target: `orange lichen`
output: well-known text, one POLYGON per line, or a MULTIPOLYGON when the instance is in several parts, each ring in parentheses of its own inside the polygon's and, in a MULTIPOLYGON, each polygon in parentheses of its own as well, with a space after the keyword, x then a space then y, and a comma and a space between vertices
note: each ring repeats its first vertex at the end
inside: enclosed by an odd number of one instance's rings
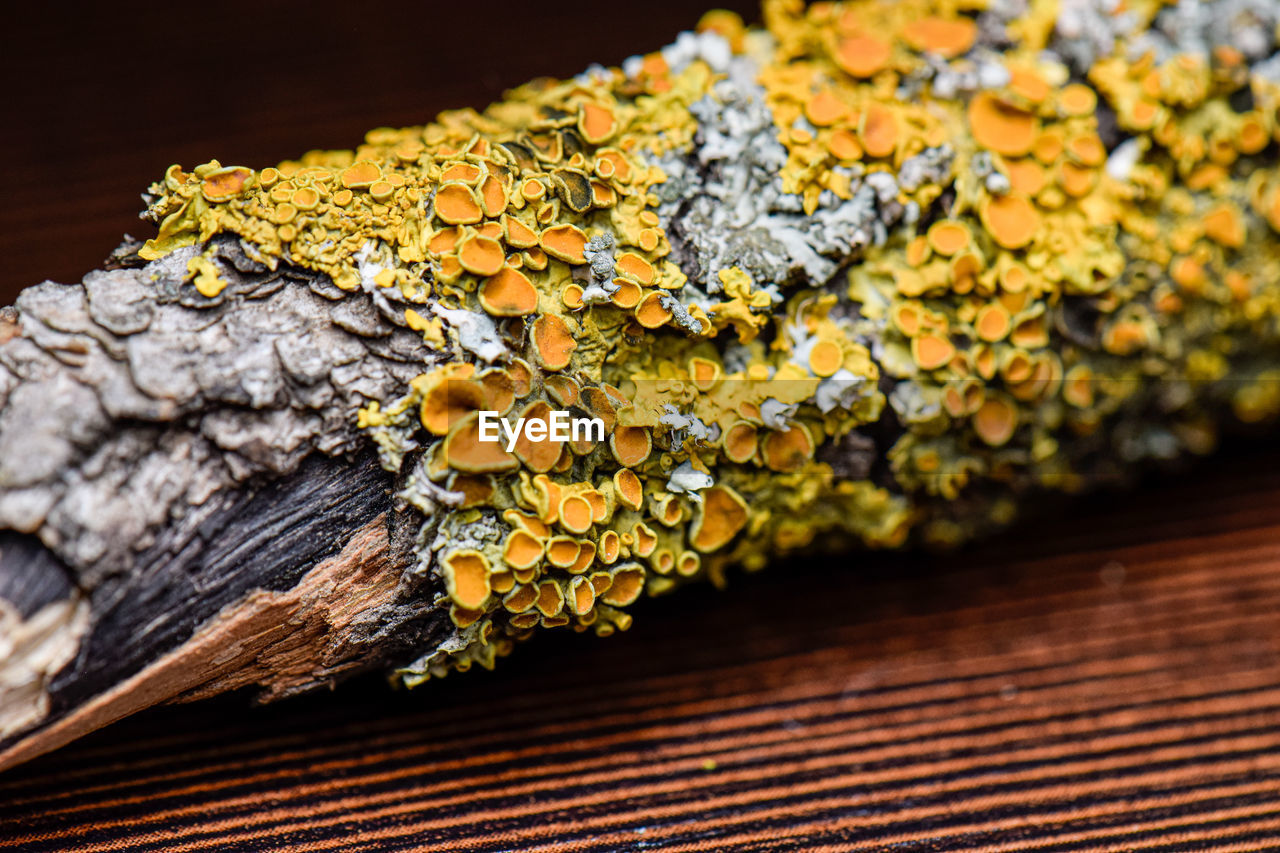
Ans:
POLYGON ((532 390, 532 368, 522 359, 514 358, 506 366, 504 371, 511 382, 513 394, 517 398, 526 396, 532 390))
POLYGON ((562 499, 559 508, 559 517, 561 525, 572 533, 581 534, 589 530, 594 522, 594 516, 590 503, 583 497, 579 495, 568 495, 562 499))
POLYGON ((1008 69, 1010 73, 1009 89, 1012 93, 1033 105, 1038 105, 1047 99, 1051 91, 1048 83, 1040 73, 1034 69, 1028 67, 1015 65, 1008 69))
POLYGON ((852 76, 860 78, 867 78, 884 68, 888 64, 892 51, 889 44, 879 39, 867 36, 853 36, 841 39, 836 47, 834 58, 837 65, 852 76))
POLYGON ((1088 194, 1093 189, 1098 177, 1097 172, 1068 161, 1060 164, 1059 175, 1059 184, 1069 196, 1078 198, 1088 194))
POLYGON ((944 337, 932 333, 921 335, 912 339, 911 347, 912 357, 916 364, 923 370, 935 370, 945 366, 952 360, 956 353, 954 345, 944 337))
POLYGON ((609 442, 612 453, 618 463, 626 468, 632 468, 642 463, 649 455, 652 449, 652 440, 648 429, 641 427, 618 427, 611 436, 609 442))
POLYGON ((460 181, 469 184, 473 184, 481 178, 482 172, 479 167, 471 163, 459 162, 448 165, 441 173, 440 181, 444 183, 460 181))
POLYGON ((1094 378, 1091 369, 1086 365, 1077 365, 1067 372, 1063 385, 1062 392, 1063 399, 1071 405, 1080 408, 1088 408, 1094 405, 1094 378))
POLYGON ((835 124, 848 115, 850 108, 829 89, 823 89, 808 100, 805 105, 805 114, 814 125, 821 127, 827 127, 835 124))
POLYGON ((501 443, 480 440, 479 412, 471 412, 463 417, 450 429, 443 446, 444 456, 450 466, 460 471, 476 473, 507 471, 519 467, 519 461, 503 449, 501 443))
POLYGON ((842 160, 859 160, 863 155, 863 150, 854 133, 845 129, 839 129, 832 133, 828 139, 828 147, 833 156, 842 160))
POLYGON ((449 490, 463 494, 463 499, 459 507, 465 509, 473 507, 486 505, 492 500, 496 490, 496 484, 494 478, 489 475, 471 475, 459 474, 452 477, 449 490))
POLYGON ((491 574, 489 578, 492 593, 498 596, 504 596, 509 593, 515 588, 517 581, 513 572, 498 569, 491 574))
POLYGON ((615 473, 613 480, 619 502, 628 508, 636 511, 641 508, 643 497, 643 486, 638 476, 631 470, 624 468, 615 473))
POLYGON ((922 325, 921 308, 918 303, 910 302, 901 302, 893 307, 890 317, 894 324, 901 333, 909 337, 913 337, 921 331, 922 325))
POLYGON ((958 56, 968 51, 974 44, 977 33, 977 27, 973 20, 966 18, 944 18, 932 16, 909 21, 902 30, 903 39, 917 51, 934 53, 947 58, 958 56))
POLYGON ((650 285, 654 283, 655 275, 653 265, 635 252, 624 252, 617 258, 616 267, 618 272, 631 278, 642 285, 650 285))
POLYGON ((642 522, 637 522, 633 528, 632 533, 634 554, 639 557, 646 558, 652 554, 658 543, 658 539, 655 533, 646 525, 642 522))
POLYGON ((613 282, 617 289, 610 297, 613 304, 622 309, 634 309, 639 303, 644 294, 642 288, 634 282, 619 278, 613 282))
POLYGON ((477 610, 483 607, 491 593, 489 582, 489 562, 482 553, 472 550, 453 551, 442 560, 443 572, 448 594, 459 606, 471 610, 477 610))
POLYGON ((1271 140, 1265 124, 1256 116, 1248 116, 1242 121, 1238 135, 1238 146, 1241 153, 1248 155, 1259 154, 1271 140))
POLYGON ((839 370, 842 364, 844 356, 839 344, 831 340, 819 340, 810 351, 808 362, 810 368, 815 375, 823 377, 831 376, 839 370))
POLYGON ((487 396, 483 386, 467 380, 468 372, 452 371, 444 374, 424 390, 420 410, 420 418, 423 426, 436 435, 446 435, 455 424, 469 414, 485 407, 487 396))
POLYGON ((601 535, 597 547, 597 552, 601 561, 606 564, 611 564, 617 560, 621 553, 622 544, 621 538, 617 532, 612 530, 607 530, 601 535))
POLYGON ((797 424, 784 431, 769 431, 760 445, 762 459, 770 470, 782 472, 795 471, 801 469, 814 453, 814 444, 808 429, 802 424, 797 424))
POLYGON ((533 325, 532 336, 535 354, 540 364, 548 370, 561 370, 569 365, 572 355, 577 346, 577 342, 563 320, 554 315, 544 314, 537 319, 533 325))
POLYGON ((531 202, 536 202, 542 199, 547 193, 547 189, 545 184, 540 180, 531 178, 526 180, 521 185, 520 190, 522 197, 531 202))
POLYGON ((1216 206, 1204 215, 1203 221, 1206 236, 1223 246, 1234 249, 1239 249, 1244 245, 1245 239, 1244 223, 1238 209, 1228 203, 1223 203, 1216 206))
POLYGON ((493 175, 488 175, 480 186, 480 197, 486 217, 494 218, 500 216, 507 207, 507 195, 503 182, 493 175))
POLYGON ((1065 148, 1065 141, 1061 132, 1056 130, 1047 130, 1037 136, 1032 148, 1032 155, 1041 163, 1047 166, 1055 163, 1062 154, 1065 148))
POLYGON ((690 541, 694 548, 704 553, 710 553, 725 547, 746 525, 750 514, 746 503, 740 495, 730 487, 718 485, 704 491, 701 507, 695 518, 690 533, 690 541))
POLYGON ((537 596, 534 606, 545 617, 554 617, 560 614, 564 608, 565 602, 564 592, 558 584, 551 580, 541 581, 537 588, 537 596))
POLYGON ((1034 115, 1005 103, 990 92, 981 92, 973 98, 968 107, 968 117, 972 135, 979 145, 1006 156, 1021 156, 1030 153, 1038 135, 1038 122, 1034 115))
POLYGON ((305 187, 294 192, 291 198, 292 203, 299 211, 310 211, 315 209, 319 205, 321 198, 320 194, 312 187, 305 187))
POLYGON ((1013 191, 1027 197, 1035 197, 1044 187, 1047 181, 1045 170, 1034 160, 1028 159, 1010 161, 1006 165, 1011 187, 1013 191))
POLYGON ((997 244, 1007 249, 1016 249, 1023 248, 1031 242, 1040 226, 1040 215, 1032 204, 1025 198, 1014 195, 985 198, 980 208, 980 217, 985 227, 997 244))
POLYGON ((458 245, 458 259, 463 268, 470 273, 482 276, 494 276, 502 269, 505 257, 501 244, 495 239, 477 235, 465 239, 458 245))
POLYGON ((584 573, 594 565, 597 555, 596 545, 592 542, 588 540, 583 540, 579 542, 579 554, 578 558, 573 565, 567 567, 566 571, 575 575, 580 575, 584 573))
POLYGON ((570 377, 557 374, 551 374, 544 378, 544 385, 549 396, 562 408, 566 408, 577 405, 581 391, 580 385, 570 377))
POLYGON ((974 323, 975 330, 982 339, 991 342, 999 341, 1008 334, 1011 326, 1011 318, 1008 310, 1002 305, 998 303, 992 303, 982 307, 979 311, 974 323))
POLYGON ((565 442, 550 437, 552 408, 544 401, 538 400, 529 404, 519 413, 526 423, 525 428, 515 441, 514 452, 525 467, 534 472, 543 473, 550 471, 559 459, 565 442), (530 434, 533 429, 540 429, 541 439, 530 438, 530 434))
POLYGON ((1175 259, 1170 268, 1170 278, 1185 291, 1192 292, 1200 292, 1207 279, 1203 265, 1197 259, 1187 256, 1183 256, 1175 259))
POLYGON ((485 280, 479 291, 478 297, 480 304, 487 313, 496 316, 524 316, 532 313, 537 309, 538 293, 527 276, 519 270, 504 266, 492 277, 485 280))
POLYGON ((699 391, 706 392, 712 390, 723 376, 723 372, 718 361, 714 361, 706 358, 695 357, 689 360, 688 366, 692 383, 699 391))
POLYGON ((1148 331, 1144 324, 1126 319, 1122 319, 1112 323, 1103 331, 1102 340, 1103 349, 1115 355, 1126 356, 1132 355, 1149 344, 1148 331))
POLYGON ((525 530, 516 529, 507 537, 503 553, 503 560, 514 569, 528 569, 538 564, 544 555, 544 543, 525 530))
POLYGON ((987 444, 993 447, 998 447, 1007 443, 1012 437, 1017 425, 1017 408, 1009 399, 998 395, 989 395, 974 415, 972 421, 975 432, 987 444))
POLYGON ((1057 102, 1060 109, 1067 115, 1077 116, 1092 115, 1096 109, 1097 103, 1096 95, 1093 90, 1083 84, 1073 83, 1066 86, 1059 92, 1057 102))
POLYGON ((538 246, 538 234, 518 219, 505 214, 501 219, 505 242, 514 247, 526 249, 538 246))
POLYGON ((972 236, 967 226, 961 222, 950 220, 942 220, 932 225, 927 234, 928 244, 933 251, 945 256, 951 256, 968 246, 972 236))
POLYGON ((342 186, 349 189, 365 189, 381 178, 382 174, 380 167, 375 163, 367 161, 363 161, 354 164, 342 171, 340 178, 342 186))
POLYGON ((569 583, 568 593, 566 597, 570 611, 575 614, 582 615, 591 611, 594 606, 596 597, 594 589, 589 579, 585 577, 575 577, 569 583))
POLYGON ((584 251, 587 241, 586 235, 576 226, 568 224, 553 226, 542 231, 539 242, 540 247, 550 256, 566 262, 580 264, 585 262, 584 251))
POLYGON ((483 217, 483 211, 471 187, 461 183, 444 184, 437 190, 434 202, 435 214, 443 221, 450 224, 472 224, 480 222, 483 217))
POLYGON ((579 113, 578 126, 587 142, 593 144, 601 144, 613 136, 617 129, 618 124, 614 111, 606 106, 586 101, 582 106, 579 113))
POLYGON ((634 310, 636 321, 644 328, 653 329, 664 325, 672 318, 672 312, 663 305, 663 294, 659 292, 652 292, 645 296, 634 310))
POLYGON ((524 613, 532 608, 538 597, 538 591, 536 587, 522 584, 517 586, 503 597, 503 607, 511 613, 524 613))
POLYGON ((698 573, 701 567, 701 559, 700 555, 692 551, 684 551, 675 559, 675 569, 678 574, 685 577, 693 577, 698 573))
POLYGON ((897 117, 891 109, 874 102, 863 113, 859 134, 859 138, 867 155, 874 157, 887 157, 893 154, 898 142, 899 132, 897 117))
POLYGON ((581 546, 578 540, 573 537, 564 535, 557 535, 548 540, 546 548, 547 561, 552 565, 561 568, 568 568, 576 564, 581 554, 581 546))
POLYGON ((644 589, 645 575, 644 569, 637 564, 632 563, 619 566, 611 572, 611 583, 606 592, 600 595, 600 600, 607 604, 617 607, 624 607, 634 603, 644 589))
POLYGON ((1066 142, 1066 149, 1069 155, 1085 166, 1095 167, 1101 165, 1105 162, 1107 154, 1103 143, 1095 133, 1090 133, 1074 137, 1066 142))
POLYGON ((973 251, 964 251, 953 258, 950 263, 949 268, 953 293, 960 294, 968 293, 972 291, 983 268, 980 256, 973 251))

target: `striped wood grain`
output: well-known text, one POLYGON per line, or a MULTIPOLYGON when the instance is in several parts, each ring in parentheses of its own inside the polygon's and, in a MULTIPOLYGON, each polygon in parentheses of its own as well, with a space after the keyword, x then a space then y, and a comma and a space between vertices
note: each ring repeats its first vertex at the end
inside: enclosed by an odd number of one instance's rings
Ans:
POLYGON ((961 555, 850 554, 783 565, 755 577, 736 576, 727 592, 698 589, 644 607, 632 632, 605 641, 565 634, 529 645, 493 673, 470 673, 400 695, 370 680, 326 696, 248 711, 243 696, 149 713, 0 778, 0 850, 153 851, 254 850, 985 850, 1254 850, 1280 838, 1280 453, 1253 446, 1184 476, 1153 483, 1133 497, 1102 496, 961 555))

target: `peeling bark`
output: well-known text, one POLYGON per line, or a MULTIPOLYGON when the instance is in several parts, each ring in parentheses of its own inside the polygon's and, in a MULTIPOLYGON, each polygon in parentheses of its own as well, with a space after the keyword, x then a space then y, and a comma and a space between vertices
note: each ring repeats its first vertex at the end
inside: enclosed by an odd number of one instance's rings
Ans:
POLYGON ((0 542, 0 686, 0 767, 8 767, 148 705, 258 684, 265 700, 330 685, 341 675, 392 664, 449 629, 447 612, 433 609, 435 580, 407 572, 420 519, 393 509, 394 482, 357 434, 349 413, 367 396, 385 395, 414 376, 432 359, 417 335, 387 323, 369 299, 349 296, 337 307, 332 287, 317 276, 265 269, 225 242, 217 250, 235 277, 218 299, 192 298, 191 288, 178 291, 186 268, 183 258, 93 273, 76 286, 47 283, 28 289, 0 319, 0 496, 0 542))

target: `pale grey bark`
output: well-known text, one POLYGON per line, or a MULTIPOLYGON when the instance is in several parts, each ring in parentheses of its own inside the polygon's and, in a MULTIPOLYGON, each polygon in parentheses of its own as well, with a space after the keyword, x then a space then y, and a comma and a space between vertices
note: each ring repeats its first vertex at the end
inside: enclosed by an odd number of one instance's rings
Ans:
MULTIPOLYGON (((0 317, 0 532, 0 641, 0 740, 50 725, 188 643, 216 617, 224 619, 257 591, 290 591, 319 563, 340 558, 352 538, 372 530, 386 547, 377 570, 395 573, 388 589, 361 617, 315 645, 318 657, 282 675, 260 661, 248 679, 220 671, 219 686, 258 682, 274 695, 332 682, 338 673, 386 664, 444 628, 428 580, 407 573, 421 517, 394 503, 395 484, 358 433, 354 411, 370 399, 388 399, 438 357, 390 309, 381 312, 373 296, 339 292, 326 278, 292 269, 272 271, 246 257, 236 242, 219 237, 211 253, 228 285, 215 299, 203 298, 185 279, 193 247, 152 263, 92 272, 79 284, 46 283, 27 289, 0 317)), ((209 687, 177 681, 174 693, 197 693, 209 687)))

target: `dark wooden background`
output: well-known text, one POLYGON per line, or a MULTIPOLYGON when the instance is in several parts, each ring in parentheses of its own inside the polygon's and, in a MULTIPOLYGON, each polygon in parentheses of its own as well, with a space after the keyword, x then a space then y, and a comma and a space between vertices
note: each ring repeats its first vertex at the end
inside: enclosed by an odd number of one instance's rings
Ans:
MULTIPOLYGON (((1280 451, 1258 442, 1238 446, 1184 474, 1158 476, 1135 495, 1093 498, 956 556, 848 554, 784 564, 753 578, 735 575, 727 592, 701 588, 640 606, 633 631, 607 640, 556 634, 524 648, 493 673, 471 672, 403 694, 369 678, 329 694, 253 709, 244 695, 148 712, 0 777, 0 849, 57 851, 679 849, 1261 850, 1280 836, 1280 451)), ((10 11, 5 35, 0 280, 4 300, 41 278, 71 280, 97 265, 125 230, 144 237, 136 194, 169 164, 220 160, 259 167, 314 147, 349 147, 371 126, 419 123, 443 107, 482 103, 536 73, 563 75, 660 45, 699 16, 685 3, 654 0, 642 8, 565 0, 557 4, 251 4, 85 9, 33 3, 10 11)))

